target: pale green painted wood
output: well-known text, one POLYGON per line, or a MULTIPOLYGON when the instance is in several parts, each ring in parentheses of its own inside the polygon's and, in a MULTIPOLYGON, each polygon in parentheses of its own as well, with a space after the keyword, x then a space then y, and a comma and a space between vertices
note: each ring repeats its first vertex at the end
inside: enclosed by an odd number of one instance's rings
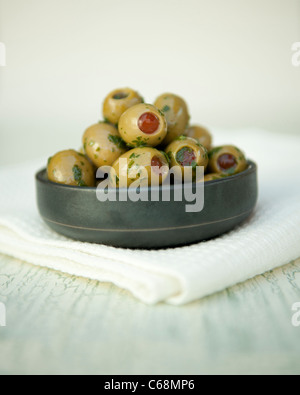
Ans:
POLYGON ((300 374, 300 329, 292 326, 292 305, 300 300, 300 260, 225 291, 182 307, 175 307, 162 304, 155 306, 147 306, 134 299, 129 293, 111 285, 74 277, 28 264, 15 259, 0 255, 0 301, 7 305, 7 328, 0 327, 0 373, 17 374, 207 374, 300 374))

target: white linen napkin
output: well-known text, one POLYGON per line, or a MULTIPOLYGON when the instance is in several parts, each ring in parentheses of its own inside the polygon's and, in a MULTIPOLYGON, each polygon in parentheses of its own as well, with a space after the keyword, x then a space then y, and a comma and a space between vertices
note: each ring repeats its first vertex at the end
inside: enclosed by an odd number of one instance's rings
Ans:
POLYGON ((249 158, 258 163, 260 195, 258 205, 253 215, 243 225, 231 232, 216 239, 185 247, 154 251, 121 249, 106 246, 73 241, 57 234, 48 228, 40 218, 36 206, 34 178, 36 171, 45 166, 46 160, 30 162, 19 165, 0 167, 0 252, 31 263, 75 275, 112 283, 129 291, 137 298, 146 303, 151 304, 164 301, 171 304, 180 305, 211 294, 285 264, 300 257, 300 136, 282 135, 256 130, 241 130, 233 132, 214 131, 216 145, 232 143, 243 149, 249 158))

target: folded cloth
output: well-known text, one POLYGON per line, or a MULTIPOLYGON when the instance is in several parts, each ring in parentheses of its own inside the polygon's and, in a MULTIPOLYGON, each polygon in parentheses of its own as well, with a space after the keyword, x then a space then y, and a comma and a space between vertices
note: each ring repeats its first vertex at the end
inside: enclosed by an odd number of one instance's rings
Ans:
POLYGON ((57 234, 48 228, 40 218, 36 206, 34 178, 35 172, 45 165, 45 161, 34 161, 19 165, 0 167, 0 252, 31 263, 75 275, 112 283, 131 292, 135 297, 146 303, 151 304, 163 301, 175 305, 183 304, 216 292, 297 259, 300 255, 300 157, 299 153, 300 136, 282 135, 256 130, 241 130, 237 131, 215 131, 215 144, 228 144, 233 143, 243 149, 249 158, 258 163, 260 196, 256 210, 248 220, 235 230, 216 239, 185 247, 162 250, 141 250, 119 249, 107 246, 79 242, 71 240, 57 234))

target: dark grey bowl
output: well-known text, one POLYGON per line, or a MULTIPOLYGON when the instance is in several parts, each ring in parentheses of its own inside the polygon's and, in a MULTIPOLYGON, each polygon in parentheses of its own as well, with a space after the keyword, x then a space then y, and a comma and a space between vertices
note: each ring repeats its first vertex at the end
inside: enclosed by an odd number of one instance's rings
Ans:
POLYGON ((179 202, 173 200, 169 202, 159 201, 117 202, 101 202, 96 199, 96 188, 84 188, 67 186, 53 183, 48 180, 45 169, 36 174, 37 201, 40 214, 49 227, 63 235, 76 240, 127 248, 155 249, 186 245, 213 238, 231 230, 249 217, 256 205, 258 193, 257 182, 257 165, 249 160, 249 166, 245 171, 237 175, 205 183, 204 192, 205 192, 204 209, 197 213, 187 213, 185 207, 188 202, 184 200, 179 202))

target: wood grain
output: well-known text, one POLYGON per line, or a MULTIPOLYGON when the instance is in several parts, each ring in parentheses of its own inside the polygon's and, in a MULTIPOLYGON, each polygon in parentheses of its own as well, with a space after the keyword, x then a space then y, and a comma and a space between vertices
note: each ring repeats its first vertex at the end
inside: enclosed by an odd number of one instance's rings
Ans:
POLYGON ((162 304, 155 306, 147 306, 134 299, 129 293, 110 284, 78 278, 28 264, 15 259, 0 255, 0 302, 5 303, 7 311, 7 327, 0 327, 0 374, 300 374, 300 328, 292 325, 292 305, 300 300, 300 260, 209 297, 182 307, 175 307, 162 304))

